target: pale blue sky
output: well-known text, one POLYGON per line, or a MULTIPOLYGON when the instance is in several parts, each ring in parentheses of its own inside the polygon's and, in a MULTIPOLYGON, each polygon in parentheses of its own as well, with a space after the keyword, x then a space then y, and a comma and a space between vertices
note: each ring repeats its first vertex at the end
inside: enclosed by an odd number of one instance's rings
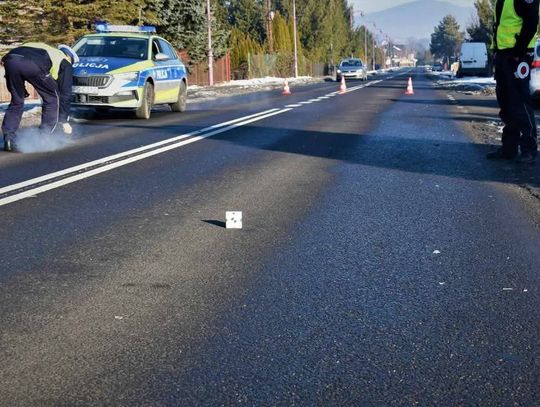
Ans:
MULTIPOLYGON (((361 10, 367 13, 374 12, 389 8, 395 6, 416 1, 414 0, 350 0, 350 3, 354 5, 354 10, 358 11, 361 10)), ((456 5, 463 6, 471 6, 474 4, 474 0, 442 0, 456 5)))

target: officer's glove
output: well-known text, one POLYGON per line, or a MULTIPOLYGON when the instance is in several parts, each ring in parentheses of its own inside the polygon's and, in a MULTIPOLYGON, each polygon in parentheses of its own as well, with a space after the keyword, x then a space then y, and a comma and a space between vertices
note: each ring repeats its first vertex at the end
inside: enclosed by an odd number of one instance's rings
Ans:
POLYGON ((65 135, 72 135, 73 131, 73 129, 71 125, 67 122, 62 124, 63 131, 65 135))

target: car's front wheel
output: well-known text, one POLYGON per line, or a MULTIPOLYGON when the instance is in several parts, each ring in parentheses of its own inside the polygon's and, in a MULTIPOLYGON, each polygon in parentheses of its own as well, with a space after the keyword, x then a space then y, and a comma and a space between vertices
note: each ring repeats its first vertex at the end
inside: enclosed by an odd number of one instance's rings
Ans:
POLYGON ((179 88, 179 92, 178 99, 176 102, 169 105, 172 111, 175 112, 184 112, 187 108, 187 88, 185 82, 182 81, 179 88))
POLYGON ((154 98, 154 87, 150 82, 146 82, 144 86, 142 94, 143 94, 142 102, 140 107, 136 109, 136 117, 140 119, 150 119, 154 98))

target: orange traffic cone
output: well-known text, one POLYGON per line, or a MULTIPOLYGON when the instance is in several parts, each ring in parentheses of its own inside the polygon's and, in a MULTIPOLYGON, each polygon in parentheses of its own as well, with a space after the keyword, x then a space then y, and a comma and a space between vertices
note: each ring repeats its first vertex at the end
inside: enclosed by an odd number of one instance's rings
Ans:
POLYGON ((345 83, 345 78, 346 77, 342 76, 341 81, 339 92, 341 94, 342 94, 346 93, 347 89, 346 82, 345 83))
POLYGON ((413 85, 412 83, 412 79, 413 78, 409 77, 407 89, 405 93, 405 95, 414 95, 413 85))
POLYGON ((291 95, 291 92, 288 84, 288 80, 286 78, 284 88, 282 94, 283 95, 291 95))

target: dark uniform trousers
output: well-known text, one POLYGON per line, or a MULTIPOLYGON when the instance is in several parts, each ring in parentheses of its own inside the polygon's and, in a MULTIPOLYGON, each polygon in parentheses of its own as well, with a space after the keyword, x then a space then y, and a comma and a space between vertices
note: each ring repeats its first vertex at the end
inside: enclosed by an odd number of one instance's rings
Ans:
POLYGON ((11 102, 7 109, 2 125, 2 133, 6 139, 13 139, 20 123, 24 109, 25 87, 25 81, 29 83, 36 89, 42 100, 42 111, 41 124, 40 128, 48 131, 52 131, 58 122, 59 108, 58 85, 46 68, 39 65, 31 59, 27 57, 14 54, 9 54, 3 59, 5 71, 7 88, 11 94, 11 102))
MULTIPOLYGON (((532 107, 532 101, 529 90, 530 74, 524 79, 519 79, 515 75, 518 66, 521 61, 515 61, 511 51, 503 50, 505 51, 497 51, 495 58, 496 95, 500 110, 499 116, 505 125, 503 130, 502 141, 502 146, 503 152, 512 155, 518 154, 518 147, 520 147, 522 152, 530 152, 536 155, 537 145, 537 133, 534 110, 532 107)), ((524 61, 531 65, 533 57, 528 55, 524 61)))

